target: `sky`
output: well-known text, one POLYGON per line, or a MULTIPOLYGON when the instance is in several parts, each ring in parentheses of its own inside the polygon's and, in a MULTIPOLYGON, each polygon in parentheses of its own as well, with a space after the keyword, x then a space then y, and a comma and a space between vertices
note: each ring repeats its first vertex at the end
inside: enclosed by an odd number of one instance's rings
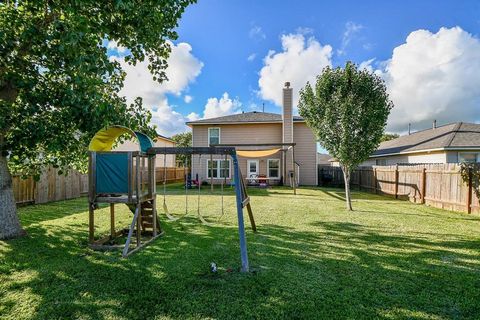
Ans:
POLYGON ((154 82, 148 72, 146 63, 130 66, 122 61, 126 49, 117 47, 114 42, 108 43, 112 59, 119 59, 127 73, 123 94, 131 101, 137 96, 142 96, 147 107, 151 109, 158 133, 168 136, 188 130, 184 121, 200 119, 256 110, 280 113, 283 82, 290 81, 294 91, 294 100, 298 102, 298 92, 308 81, 313 82, 325 66, 343 66, 349 60, 385 79, 389 95, 395 106, 388 119, 387 132, 405 133, 410 122, 414 130, 429 128, 435 118, 439 125, 457 121, 480 122, 480 1, 347 1, 199 0, 197 4, 188 7, 179 23, 178 32, 179 38, 171 42, 172 50, 167 71, 169 81, 162 84, 154 82))

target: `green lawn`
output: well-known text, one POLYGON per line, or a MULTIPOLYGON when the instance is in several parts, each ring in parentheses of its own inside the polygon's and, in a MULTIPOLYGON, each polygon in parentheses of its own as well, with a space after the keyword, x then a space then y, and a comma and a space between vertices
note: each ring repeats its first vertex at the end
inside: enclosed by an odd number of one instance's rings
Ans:
MULTIPOLYGON (((480 221, 478 217, 449 212, 369 194, 353 192, 355 212, 344 211, 343 192, 337 189, 300 189, 297 196, 293 196, 290 190, 278 188, 269 190, 251 190, 253 207, 258 229, 256 234, 247 229, 250 262, 255 272, 244 274, 237 272, 240 264, 233 192, 229 189, 225 198, 226 216, 212 227, 201 225, 195 217, 196 195, 191 193, 189 200, 190 214, 184 220, 164 223, 165 235, 143 250, 127 259, 122 259, 119 252, 93 252, 87 248, 87 209, 86 198, 21 208, 20 215, 29 237, 0 243, 0 319, 197 319, 204 318, 227 319, 331 318, 366 319, 376 318, 397 319, 480 319, 480 221), (218 263, 219 271, 216 275, 208 272, 211 261, 218 263)), ((220 198, 218 191, 211 196, 206 188, 201 198, 202 210, 207 218, 213 218, 220 213, 220 198)), ((168 191, 169 208, 174 212, 184 211, 184 199, 179 188, 168 191)), ((108 231, 108 207, 98 213, 97 228, 101 234, 108 231)), ((126 226, 132 217, 125 206, 118 206, 118 226, 126 226)))

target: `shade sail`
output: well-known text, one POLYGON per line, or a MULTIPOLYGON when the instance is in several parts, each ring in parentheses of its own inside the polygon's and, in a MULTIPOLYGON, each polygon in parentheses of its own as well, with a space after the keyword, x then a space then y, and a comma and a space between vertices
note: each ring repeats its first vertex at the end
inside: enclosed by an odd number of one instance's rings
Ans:
POLYGON ((238 156, 249 158, 257 158, 269 156, 274 154, 281 150, 280 148, 275 148, 277 149, 261 150, 237 150, 236 152, 238 156))
POLYGON ((149 148, 153 146, 153 141, 146 135, 140 132, 135 132, 128 128, 121 126, 112 126, 99 130, 90 142, 89 147, 89 151, 111 151, 114 144, 117 139, 122 135, 127 133, 134 137, 139 141, 140 151, 145 153, 149 148))

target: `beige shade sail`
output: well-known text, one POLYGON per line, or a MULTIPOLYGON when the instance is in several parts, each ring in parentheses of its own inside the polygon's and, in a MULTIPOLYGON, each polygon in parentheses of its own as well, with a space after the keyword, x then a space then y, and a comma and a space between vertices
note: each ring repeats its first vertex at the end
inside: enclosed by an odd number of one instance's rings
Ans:
POLYGON ((280 148, 275 148, 277 149, 261 150, 237 150, 236 152, 238 156, 249 158, 257 158, 269 156, 274 154, 281 150, 280 148))

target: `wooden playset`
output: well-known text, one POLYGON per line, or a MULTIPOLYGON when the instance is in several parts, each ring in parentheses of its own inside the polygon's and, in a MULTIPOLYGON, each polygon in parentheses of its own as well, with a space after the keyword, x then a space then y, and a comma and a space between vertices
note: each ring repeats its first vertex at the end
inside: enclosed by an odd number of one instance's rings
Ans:
MULTIPOLYGON (((144 134, 119 126, 112 126, 99 131, 90 142, 89 149, 89 243, 91 248, 97 250, 107 250, 121 247, 117 243, 120 238, 126 237, 122 255, 126 257, 136 251, 163 234, 157 210, 156 198, 155 160, 157 154, 213 155, 220 155, 229 156, 232 160, 234 172, 234 181, 242 269, 245 273, 249 268, 244 224, 243 207, 247 208, 248 215, 253 231, 257 231, 248 194, 240 170, 235 147, 190 147, 186 148, 168 147, 154 147, 151 139, 144 134), (110 207, 110 235, 99 239, 95 239, 95 211, 101 203, 108 203, 110 207), (115 204, 126 204, 133 213, 133 218, 129 229, 115 230, 115 204), (125 151, 112 151, 113 146, 119 137, 126 134, 137 139, 139 144, 139 150, 125 151)), ((168 209, 165 202, 165 189, 164 191, 164 212, 168 215, 168 209)), ((205 222, 201 215, 199 205, 197 211, 199 219, 205 222)), ((200 189, 197 197, 200 198, 200 189)))

